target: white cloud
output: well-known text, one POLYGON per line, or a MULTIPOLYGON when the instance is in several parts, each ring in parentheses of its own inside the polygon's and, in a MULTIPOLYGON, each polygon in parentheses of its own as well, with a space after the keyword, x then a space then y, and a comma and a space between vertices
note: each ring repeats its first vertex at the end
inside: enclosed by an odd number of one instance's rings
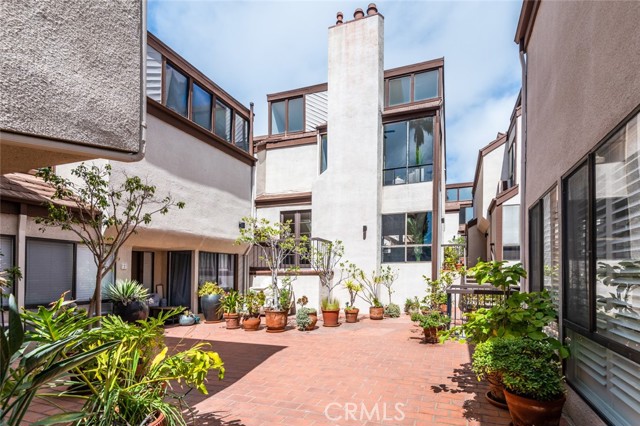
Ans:
MULTIPOLYGON (((327 28, 335 23, 335 14, 340 9, 349 20, 357 7, 366 8, 368 2, 299 1, 295 2, 273 1, 193 1, 149 0, 149 28, 166 43, 244 104, 255 102, 255 135, 265 134, 267 129, 267 111, 266 94, 326 82, 327 78, 327 28)), ((448 182, 472 179, 478 149, 490 142, 498 131, 505 131, 520 82, 520 71, 517 46, 512 42, 521 2, 477 2, 377 1, 378 8, 385 18, 385 68, 391 68, 444 56, 448 166, 448 182)))

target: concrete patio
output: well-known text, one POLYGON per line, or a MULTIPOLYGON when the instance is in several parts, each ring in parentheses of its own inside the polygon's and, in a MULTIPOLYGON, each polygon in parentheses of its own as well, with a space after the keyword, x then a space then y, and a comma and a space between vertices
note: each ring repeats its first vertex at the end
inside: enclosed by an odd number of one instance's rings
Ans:
MULTIPOLYGON (((174 346, 188 346, 200 340, 209 341, 225 362, 226 376, 222 381, 212 378, 208 384, 209 396, 191 391, 186 398, 197 411, 194 424, 201 426, 217 425, 256 426, 339 425, 509 425, 509 412, 495 408, 485 400, 486 387, 477 381, 470 369, 470 355, 468 345, 450 342, 443 345, 422 343, 422 330, 414 326, 406 315, 400 318, 375 321, 365 319, 356 324, 343 324, 335 329, 320 327, 310 332, 301 332, 293 328, 293 317, 290 317, 291 330, 278 334, 237 330, 226 330, 224 323, 202 324, 190 327, 171 326, 167 328, 168 343, 174 346)), ((58 410, 40 401, 33 403, 27 420, 32 421, 58 410)))

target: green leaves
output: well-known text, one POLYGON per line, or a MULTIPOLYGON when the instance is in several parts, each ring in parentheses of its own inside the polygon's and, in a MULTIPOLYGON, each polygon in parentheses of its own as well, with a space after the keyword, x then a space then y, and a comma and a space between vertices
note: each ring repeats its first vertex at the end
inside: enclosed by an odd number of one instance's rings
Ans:
POLYGON ((82 412, 69 412, 65 413, 61 413, 50 416, 30 424, 33 426, 41 426, 57 424, 67 424, 74 421, 82 419, 86 415, 82 412))

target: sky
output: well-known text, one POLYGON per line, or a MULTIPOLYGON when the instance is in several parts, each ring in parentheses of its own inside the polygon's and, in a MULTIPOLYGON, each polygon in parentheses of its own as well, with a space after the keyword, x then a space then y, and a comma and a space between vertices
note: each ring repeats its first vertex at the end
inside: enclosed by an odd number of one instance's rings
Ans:
MULTIPOLYGON (((356 8, 366 9, 368 1, 294 1, 148 0, 148 29, 155 35, 248 108, 250 101, 255 103, 255 136, 266 134, 268 122, 266 94, 327 82, 327 30, 335 23, 337 11, 343 11, 346 21, 351 19, 356 8)), ((384 16, 385 33, 384 68, 388 69, 441 57, 445 58, 445 115, 447 154, 447 183, 473 181, 478 150, 493 140, 500 131, 505 132, 521 85, 521 71, 517 46, 513 41, 522 1, 387 1, 376 1, 379 12, 384 16)))

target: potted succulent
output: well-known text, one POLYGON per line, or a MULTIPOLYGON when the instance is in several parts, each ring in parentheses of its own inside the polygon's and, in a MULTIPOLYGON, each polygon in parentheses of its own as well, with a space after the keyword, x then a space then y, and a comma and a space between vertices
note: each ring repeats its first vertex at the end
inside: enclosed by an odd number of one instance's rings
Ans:
POLYGON ((400 317, 401 313, 401 310, 400 306, 394 303, 390 303, 384 307, 384 316, 390 318, 396 318, 400 317))
POLYGON ((260 312, 265 302, 266 297, 263 291, 255 291, 251 290, 245 294, 243 298, 244 305, 242 319, 242 328, 246 331, 256 331, 260 329, 261 319, 260 312))
POLYGON ((424 329, 424 341, 427 343, 438 343, 438 332, 445 329, 451 320, 449 316, 438 311, 432 311, 426 314, 418 313, 412 313, 411 320, 418 323, 420 327, 424 329))
POLYGON ((410 315, 414 313, 419 311, 420 307, 420 301, 419 301, 417 296, 414 296, 414 298, 407 298, 405 301, 404 306, 404 310, 405 314, 410 315))
POLYGON ((224 291, 216 282, 206 281, 198 288, 198 295, 200 298, 201 309, 205 319, 205 322, 216 322, 221 320, 220 312, 220 299, 224 291))
POLYGON ((315 309, 306 307, 308 302, 308 298, 304 295, 296 301, 300 306, 296 313, 296 322, 297 326, 300 331, 309 331, 314 330, 317 322, 318 321, 317 312, 315 309))
POLYGON ((149 313, 149 308, 147 304, 149 297, 148 290, 135 280, 124 279, 118 281, 114 284, 109 285, 105 290, 105 295, 113 304, 113 314, 120 316, 125 322, 134 322, 138 320, 143 320, 147 318, 149 313))
POLYGON ((266 332, 273 333, 285 332, 288 321, 288 317, 292 304, 292 296, 293 292, 292 287, 292 277, 288 274, 282 281, 282 287, 278 289, 278 297, 275 301, 275 305, 270 306, 265 309, 265 320, 267 328, 266 332))
POLYGON ((198 321, 199 317, 198 317, 190 311, 188 310, 185 311, 179 315, 179 324, 182 326, 190 326, 196 324, 198 321))
POLYGON ((358 317, 359 309, 355 307, 355 301, 358 294, 362 289, 361 285, 355 281, 351 279, 347 279, 344 283, 344 287, 348 290, 350 299, 345 308, 344 307, 346 322, 349 323, 357 323, 358 317))
POLYGON ((566 400, 564 384, 564 378, 561 373, 560 356, 549 341, 518 337, 520 338, 504 338, 506 342, 504 364, 500 366, 505 395, 512 421, 514 426, 553 425, 559 424, 564 404, 566 400))
POLYGON ((321 307, 323 319, 323 327, 336 327, 340 325, 339 320, 340 303, 338 299, 328 296, 321 299, 321 307))
POLYGON ((230 290, 222 295, 220 299, 220 309, 223 313, 223 317, 226 323, 226 329, 235 329, 240 328, 240 320, 238 312, 238 307, 241 301, 241 297, 239 293, 234 290, 230 290))

